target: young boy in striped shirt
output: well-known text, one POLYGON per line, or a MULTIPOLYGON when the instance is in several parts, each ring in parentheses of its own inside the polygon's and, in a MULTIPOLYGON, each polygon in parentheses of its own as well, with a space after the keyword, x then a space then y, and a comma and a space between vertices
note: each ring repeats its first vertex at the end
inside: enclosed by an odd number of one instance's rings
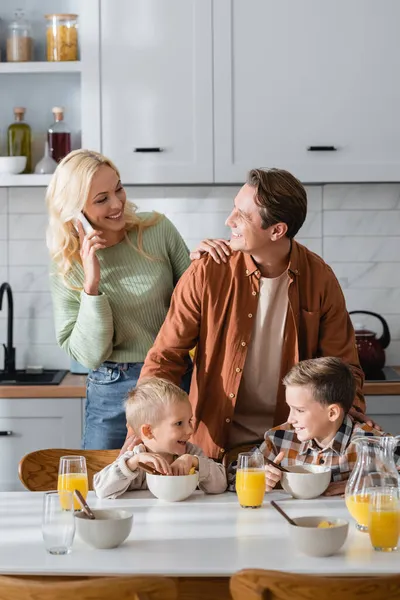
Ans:
MULTIPOLYGON (((355 422, 348 413, 353 404, 355 392, 355 381, 350 368, 338 358, 330 357, 324 357, 302 361, 294 366, 283 380, 286 391, 286 402, 291 410, 287 422, 266 432, 264 441, 260 448, 264 456, 285 467, 307 464, 322 465, 331 468, 331 483, 325 495, 335 495, 344 493, 346 482, 355 464, 357 457, 356 447, 352 440, 357 436, 379 436, 384 434, 364 423, 355 422)), ((266 465, 266 491, 272 491, 281 478, 282 473, 276 467, 266 465)))

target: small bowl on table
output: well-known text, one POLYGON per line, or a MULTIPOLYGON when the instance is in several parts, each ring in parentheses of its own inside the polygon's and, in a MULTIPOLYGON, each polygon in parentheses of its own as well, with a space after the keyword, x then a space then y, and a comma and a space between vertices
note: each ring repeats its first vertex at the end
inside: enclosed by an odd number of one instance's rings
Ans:
POLYGON ((164 475, 158 475, 147 473, 146 474, 147 485, 149 489, 156 498, 169 502, 173 502, 185 500, 187 498, 196 490, 199 480, 199 475, 197 471, 193 474, 176 476, 164 475))
POLYGON ((26 166, 27 158, 26 156, 14 156, 8 157, 0 156, 0 175, 5 174, 18 174, 23 172, 26 166))
POLYGON ((75 517, 76 531, 79 536, 84 542, 93 547, 99 549, 107 549, 114 548, 122 544, 130 534, 132 528, 133 518, 133 514, 125 510, 113 509, 102 510, 98 509, 92 509, 95 519, 90 519, 82 512, 76 512, 75 517))
POLYGON ((323 557, 330 556, 338 552, 346 540, 349 526, 348 521, 322 516, 306 516, 292 519, 297 525, 288 525, 289 527, 291 541, 296 550, 308 556, 317 557, 323 557))
POLYGON ((282 487, 286 492, 291 494, 294 498, 303 499, 309 499, 316 498, 322 494, 328 487, 331 479, 331 470, 326 466, 308 465, 286 467, 290 473, 282 473, 281 483, 282 487))

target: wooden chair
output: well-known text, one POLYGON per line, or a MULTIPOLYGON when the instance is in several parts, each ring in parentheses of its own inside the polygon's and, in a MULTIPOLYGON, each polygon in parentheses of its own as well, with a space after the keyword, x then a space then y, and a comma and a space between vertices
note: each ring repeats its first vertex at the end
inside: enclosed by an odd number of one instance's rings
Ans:
POLYGON ((233 600, 314 600, 318 599, 341 600, 400 600, 400 575, 360 577, 355 576, 347 577, 320 576, 306 575, 254 569, 249 569, 237 573, 230 579, 230 589, 233 600))
POLYGON ((91 491, 93 488, 93 475, 112 462, 119 456, 119 450, 95 450, 61 449, 46 449, 33 452, 26 455, 22 458, 19 464, 19 477, 23 485, 30 491, 49 491, 57 489, 57 485, 59 462, 60 456, 73 455, 80 455, 86 458, 89 487, 91 491))
POLYGON ((0 576, 0 600, 111 600, 115 599, 122 600, 177 600, 177 591, 175 583, 170 579, 159 577, 106 577, 84 578, 23 577, 0 576))
POLYGON ((223 466, 227 467, 233 462, 237 460, 238 454, 244 452, 249 452, 257 446, 259 446, 259 442, 253 442, 255 443, 246 444, 235 447, 225 453, 222 460, 223 466))

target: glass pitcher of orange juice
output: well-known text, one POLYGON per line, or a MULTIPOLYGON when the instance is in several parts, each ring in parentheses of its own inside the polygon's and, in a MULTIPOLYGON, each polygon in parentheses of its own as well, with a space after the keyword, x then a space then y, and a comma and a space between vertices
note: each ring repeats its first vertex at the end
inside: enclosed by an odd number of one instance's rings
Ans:
POLYGON ((357 461, 346 485, 345 496, 346 505, 351 515, 356 521, 356 528, 361 531, 368 531, 370 504, 370 488, 386 486, 387 487, 398 488, 398 475, 394 459, 394 452, 400 436, 365 436, 356 438, 351 442, 356 445, 357 455, 357 461))
MULTIPOLYGON (((78 489, 86 501, 88 491, 88 481, 86 461, 85 457, 81 456, 64 456, 60 458, 58 478, 58 484, 57 488, 58 492, 65 491, 63 490, 71 491, 74 496, 74 490, 78 489)), ((75 497, 74 498, 74 510, 80 510, 81 506, 75 497)), ((62 495, 60 497, 61 506, 63 504, 62 495)))
POLYGON ((255 452, 239 453, 238 458, 236 477, 236 491, 240 505, 245 508, 257 508, 262 505, 265 492, 265 480, 264 455, 257 449, 255 452))

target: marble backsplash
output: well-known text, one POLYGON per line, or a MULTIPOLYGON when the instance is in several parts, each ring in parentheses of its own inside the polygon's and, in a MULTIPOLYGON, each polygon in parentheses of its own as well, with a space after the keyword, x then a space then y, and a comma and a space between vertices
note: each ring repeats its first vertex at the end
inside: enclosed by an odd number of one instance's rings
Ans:
MULTIPOLYGON (((400 365, 400 184, 352 184, 308 186, 309 210, 307 219, 298 236, 298 240, 323 257, 333 268, 343 288, 349 310, 370 310, 380 313, 387 319, 392 335, 392 341, 387 351, 387 363, 400 365)), ((14 295, 14 341, 19 369, 31 365, 41 365, 48 368, 69 368, 69 359, 55 342, 51 300, 48 283, 48 255, 44 239, 47 220, 43 188, 0 188, 0 281, 10 281, 14 295)), ((204 237, 226 237, 228 231, 224 223, 231 209, 238 186, 216 187, 130 187, 126 188, 128 196, 143 211, 157 210, 166 214, 175 224, 191 249, 204 237)), ((0 344, 6 340, 6 309, 0 312, 0 344)), ((365 322, 380 334, 380 324, 371 320, 365 322)), ((4 359, 0 350, 0 369, 4 359)))

